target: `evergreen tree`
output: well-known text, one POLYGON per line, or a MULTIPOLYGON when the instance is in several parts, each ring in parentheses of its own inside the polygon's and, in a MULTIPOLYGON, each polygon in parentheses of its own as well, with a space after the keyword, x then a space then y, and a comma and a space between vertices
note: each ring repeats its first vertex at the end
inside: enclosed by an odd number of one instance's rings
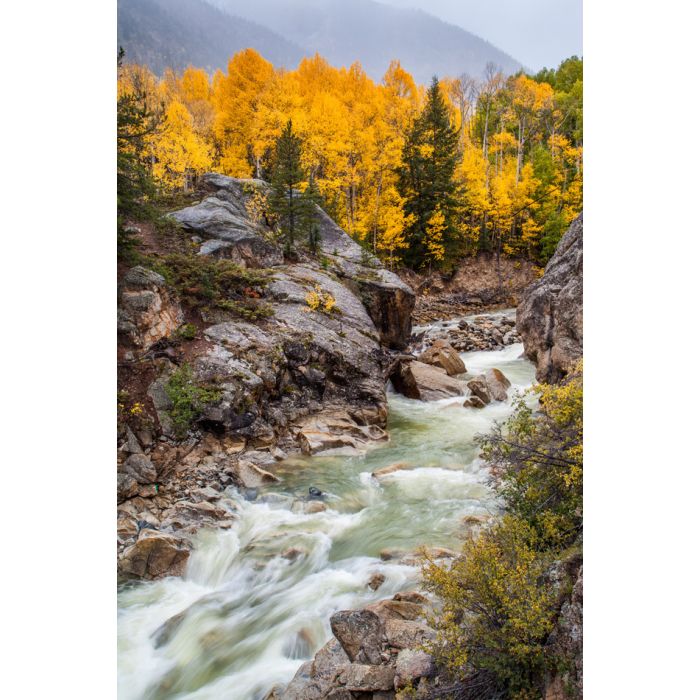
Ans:
POLYGON ((316 253, 320 242, 320 231, 317 219, 316 210, 316 206, 321 206, 322 198, 321 194, 313 174, 311 171, 307 187, 302 196, 304 201, 303 220, 303 229, 308 233, 308 245, 311 252, 316 253))
POLYGON ((434 262, 442 266, 450 266, 458 253, 459 237, 455 221, 456 195, 455 170, 458 158, 458 131, 452 127, 447 106, 441 94, 437 78, 433 78, 425 106, 409 132, 402 154, 402 164, 398 171, 398 186, 400 195, 405 198, 404 210, 408 220, 412 221, 406 232, 409 246, 405 253, 405 262, 415 269, 434 262))
POLYGON ((302 142, 300 138, 294 133, 291 118, 276 143, 276 156, 272 179, 272 191, 270 199, 270 205, 273 211, 277 215, 287 255, 294 255, 296 236, 303 231, 305 220, 308 220, 308 202, 295 189, 303 180, 303 173, 301 165, 302 142))
MULTIPOLYGON (((145 95, 138 92, 127 92, 119 96, 117 102, 117 208, 120 215, 134 213, 144 195, 151 194, 155 188, 147 165, 145 147, 145 138, 156 131, 161 121, 161 115, 148 108, 145 95)), ((117 62, 119 71, 122 66, 124 51, 120 47, 117 62)))

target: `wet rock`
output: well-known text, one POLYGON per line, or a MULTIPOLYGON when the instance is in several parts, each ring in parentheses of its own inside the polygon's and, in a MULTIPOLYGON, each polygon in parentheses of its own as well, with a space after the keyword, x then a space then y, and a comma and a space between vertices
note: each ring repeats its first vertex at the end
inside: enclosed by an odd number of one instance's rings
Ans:
POLYGON ((327 510, 327 505, 321 502, 316 501, 314 502, 310 502, 305 504, 304 511, 305 513, 310 514, 318 513, 323 512, 327 510))
POLYGON ((492 399, 491 392, 484 376, 485 375, 480 375, 467 382, 467 386, 474 396, 477 398, 485 405, 490 403, 492 399))
POLYGON ((418 358, 419 361, 430 365, 441 367, 450 376, 462 374, 467 371, 464 363, 455 349, 445 340, 436 340, 431 347, 421 354, 418 358))
POLYGON ((398 690, 407 686, 411 686, 421 678, 429 678, 434 676, 436 672, 436 668, 434 660, 429 654, 421 650, 402 649, 397 656, 394 683, 394 688, 398 690))
POLYGON ((390 378, 395 389, 409 398, 431 401, 467 394, 467 383, 463 381, 452 378, 441 368, 416 361, 399 363, 390 378))
POLYGON ((158 274, 139 265, 127 271, 118 287, 118 338, 121 345, 142 352, 149 348, 160 339, 168 336, 182 324, 184 317, 179 304, 166 287, 165 279, 158 274))
POLYGON ((385 430, 376 425, 368 425, 358 424, 347 411, 329 411, 307 417, 296 426, 296 436, 302 450, 306 454, 315 454, 329 450, 348 449, 359 452, 366 451, 374 442, 387 440, 388 436, 385 430))
POLYGON ((398 471, 410 468, 409 462, 398 462, 382 468, 376 470, 371 473, 374 478, 380 479, 398 471))
POLYGON ((118 563, 119 572, 124 576, 152 580, 168 576, 180 576, 184 573, 190 552, 190 547, 188 542, 182 538, 162 532, 148 529, 141 531, 137 540, 134 544, 126 548, 118 563))
POLYGON ((386 579, 385 575, 379 572, 375 572, 371 575, 367 585, 371 590, 375 591, 384 583, 386 579))
POLYGON ((507 378, 498 368, 492 368, 485 371, 483 375, 485 381, 492 399, 496 401, 506 401, 508 397, 507 393, 507 389, 511 386, 511 382, 507 378))
POLYGON ((257 489, 264 485, 279 482, 279 478, 270 472, 259 467, 251 461, 243 460, 239 460, 231 469, 238 482, 247 489, 257 489))
POLYGON ((547 264, 543 276, 526 290, 516 316, 516 327, 523 340, 526 356, 537 365, 537 381, 555 383, 562 380, 582 355, 583 337, 583 214, 581 213, 573 222, 559 243, 554 255, 547 264))
POLYGON ((371 664, 382 664, 381 650, 383 631, 380 619, 375 613, 367 610, 346 610, 335 613, 330 620, 331 630, 352 662, 371 664))
POLYGON ((468 407, 479 408, 484 408, 486 405, 482 399, 475 395, 468 398, 463 405, 466 409, 468 407))

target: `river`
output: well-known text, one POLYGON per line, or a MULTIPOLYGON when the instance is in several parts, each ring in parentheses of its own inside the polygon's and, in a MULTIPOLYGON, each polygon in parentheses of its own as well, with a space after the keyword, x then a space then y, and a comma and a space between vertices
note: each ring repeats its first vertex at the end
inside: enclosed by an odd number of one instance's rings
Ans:
MULTIPOLYGON (((378 558, 382 548, 412 550, 421 545, 459 548, 460 523, 465 516, 498 512, 474 436, 488 431, 493 422, 505 419, 511 410, 508 403, 492 403, 483 409, 463 408, 463 398, 424 403, 389 392, 389 442, 361 456, 338 455, 288 459, 275 471, 283 481, 260 492, 254 501, 245 500, 235 488, 228 491, 238 508, 239 518, 231 530, 199 532, 185 577, 122 586, 118 594, 118 698, 124 700, 259 700, 276 684, 286 684, 300 666, 331 637, 329 618, 335 610, 360 607, 417 585, 419 569, 378 558), (306 514, 303 501, 311 484, 327 494, 325 511, 306 514), (399 461, 408 467, 376 480, 371 472, 399 461), (387 578, 375 592, 367 586, 369 577, 377 571, 387 578), (180 615, 158 642, 156 632, 174 615, 180 615)), ((470 376, 496 366, 512 381, 509 397, 534 382, 534 366, 522 357, 521 343, 495 351, 461 353, 470 376)))

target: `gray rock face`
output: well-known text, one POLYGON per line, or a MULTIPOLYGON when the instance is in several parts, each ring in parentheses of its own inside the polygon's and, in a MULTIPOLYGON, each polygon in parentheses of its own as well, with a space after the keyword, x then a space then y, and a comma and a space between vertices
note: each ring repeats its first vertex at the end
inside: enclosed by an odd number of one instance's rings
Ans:
POLYGON ((160 339, 168 336, 181 325, 184 319, 180 306, 167 289, 164 278, 160 275, 141 266, 137 266, 129 270, 124 276, 118 288, 118 335, 120 344, 144 351, 160 339))
POLYGON ((574 363, 582 356, 583 348, 583 214, 579 214, 560 242, 554 255, 545 268, 543 277, 528 288, 517 311, 516 321, 517 329, 523 340, 527 357, 537 365, 537 378, 539 382, 555 383, 564 378, 574 363))
POLYGON ((392 384, 396 390, 408 397, 425 401, 430 401, 465 395, 468 391, 466 382, 450 377, 444 369, 416 361, 399 363, 391 376, 392 384))
POLYGON ((142 484, 147 484, 154 483, 157 479, 157 473, 155 468, 151 461, 146 455, 137 453, 129 456, 122 466, 121 471, 126 474, 134 478, 137 483, 142 484))
POLYGON ((545 683, 545 700, 567 700, 571 698, 579 700, 583 697, 583 566, 581 565, 578 571, 570 598, 563 603, 555 629, 547 642, 551 652, 569 661, 568 667, 548 677, 545 683))

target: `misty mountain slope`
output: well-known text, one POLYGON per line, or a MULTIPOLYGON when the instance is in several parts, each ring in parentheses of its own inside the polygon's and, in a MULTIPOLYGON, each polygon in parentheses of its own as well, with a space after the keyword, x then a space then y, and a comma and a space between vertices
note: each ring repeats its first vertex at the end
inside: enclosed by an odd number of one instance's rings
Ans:
POLYGON ((491 60, 509 74, 523 67, 518 61, 477 36, 419 10, 403 9, 368 0, 257 0, 209 0, 214 4, 230 12, 262 24, 312 52, 317 51, 333 65, 349 65, 358 59, 373 78, 380 80, 392 59, 398 58, 419 82, 428 83, 433 75, 458 75, 464 72, 474 75, 481 75, 486 64, 491 60))
POLYGON ((190 64, 212 71, 218 68, 225 70, 228 61, 233 54, 247 47, 254 48, 273 64, 295 68, 304 53, 301 48, 270 30, 251 21, 220 10, 202 0, 118 0, 118 42, 126 51, 126 60, 146 64, 159 75, 168 67, 180 70, 190 64))

